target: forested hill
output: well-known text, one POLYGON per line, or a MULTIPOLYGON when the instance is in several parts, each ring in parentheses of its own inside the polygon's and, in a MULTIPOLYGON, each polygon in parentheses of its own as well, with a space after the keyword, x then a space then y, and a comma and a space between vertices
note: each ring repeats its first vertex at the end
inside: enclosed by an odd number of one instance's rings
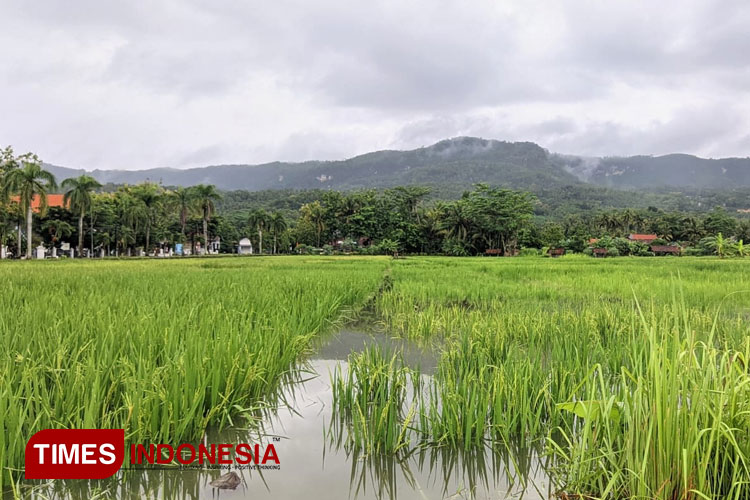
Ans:
MULTIPOLYGON (((408 151, 379 151, 340 161, 311 161, 299 163, 278 162, 256 165, 224 165, 187 169, 159 168, 135 171, 115 170, 95 170, 89 173, 102 183, 133 184, 145 181, 157 182, 166 186, 212 184, 223 190, 324 189, 381 188, 406 185, 427 185, 441 191, 457 192, 480 182, 533 191, 576 185, 591 184, 619 189, 671 187, 682 188, 721 188, 750 186, 750 158, 711 160, 687 155, 641 156, 621 158, 590 158, 550 153, 534 143, 524 142, 515 143, 466 137, 441 141, 431 146, 408 151)), ((49 170, 60 180, 80 175, 85 171, 48 165, 49 170)))
MULTIPOLYGON (((340 161, 311 161, 299 163, 276 162, 258 165, 225 165, 188 169, 161 168, 136 171, 110 170, 95 170, 90 174, 103 183, 134 184, 147 180, 167 185, 215 184, 220 190, 241 189, 252 191, 271 189, 330 189, 381 188, 405 185, 449 186, 464 189, 480 182, 526 189, 574 184, 579 182, 577 178, 552 161, 550 155, 543 149, 534 143, 512 143, 471 138, 458 138, 443 141, 428 147, 407 151, 379 151, 340 161)), ((79 175, 84 172, 50 166, 50 170, 60 179, 79 175)))
POLYGON ((621 189, 639 189, 661 187, 704 189, 724 189, 750 186, 750 158, 706 159, 684 154, 672 154, 663 156, 647 156, 592 158, 585 158, 556 155, 566 170, 572 173, 582 180, 593 184, 621 189))

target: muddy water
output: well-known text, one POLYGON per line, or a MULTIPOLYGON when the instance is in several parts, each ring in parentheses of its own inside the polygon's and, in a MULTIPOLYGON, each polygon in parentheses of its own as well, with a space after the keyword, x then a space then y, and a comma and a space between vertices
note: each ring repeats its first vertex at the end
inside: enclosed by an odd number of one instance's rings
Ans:
POLYGON ((429 377, 436 367, 437 360, 434 351, 378 334, 343 331, 321 345, 317 353, 297 376, 297 381, 288 385, 283 393, 281 407, 265 416, 261 438, 257 432, 232 429, 219 433, 209 433, 205 438, 207 443, 274 443, 280 462, 280 470, 235 470, 243 480, 237 490, 218 490, 208 484, 227 470, 153 470, 121 471, 120 476, 104 482, 60 481, 25 491, 23 496, 34 498, 162 498, 271 499, 304 498, 308 500, 359 499, 508 498, 549 499, 548 482, 534 453, 524 452, 502 455, 488 450, 467 454, 451 452, 445 449, 430 449, 414 452, 410 456, 393 457, 359 456, 341 446, 326 432, 330 428, 332 403, 330 375, 337 366, 345 369, 348 355, 372 345, 402 350, 405 362, 429 377))

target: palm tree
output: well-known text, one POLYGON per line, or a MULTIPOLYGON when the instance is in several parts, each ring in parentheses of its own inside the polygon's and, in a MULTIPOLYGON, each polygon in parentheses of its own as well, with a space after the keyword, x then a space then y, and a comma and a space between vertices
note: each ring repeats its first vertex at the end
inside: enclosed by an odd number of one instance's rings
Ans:
POLYGON ((146 217, 146 208, 142 201, 134 196, 129 187, 124 187, 119 189, 117 193, 118 205, 118 216, 120 224, 120 235, 116 238, 118 247, 122 244, 123 250, 127 249, 127 255, 130 256, 130 246, 135 244, 139 227, 146 217))
POLYGON ((466 241, 471 225, 471 220, 464 209, 464 205, 459 202, 452 202, 444 206, 444 211, 441 215, 441 221, 440 223, 441 233, 451 238, 455 238, 463 242, 466 241))
POLYGON ((161 203, 161 194, 159 186, 153 183, 148 182, 140 184, 133 190, 133 194, 140 200, 145 208, 144 212, 146 247, 146 254, 148 254, 150 247, 150 237, 151 229, 155 221, 157 210, 161 203))
POLYGON ((316 201, 302 205, 300 212, 303 218, 313 225, 315 229, 317 238, 317 247, 320 247, 321 234, 325 228, 325 209, 317 199, 316 201))
POLYGON ((34 154, 25 158, 22 162, 22 167, 10 170, 4 177, 3 191, 6 196, 11 193, 17 195, 21 206, 26 213, 27 243, 26 258, 30 259, 32 255, 32 224, 33 216, 32 203, 36 195, 39 200, 39 211, 41 215, 45 215, 47 208, 47 195, 49 191, 56 189, 57 185, 53 174, 43 169, 41 162, 34 154))
POLYGON ((207 226, 210 219, 211 215, 215 210, 215 206, 214 202, 220 200, 221 196, 214 185, 205 185, 201 184, 193 187, 196 202, 202 211, 204 245, 201 250, 204 255, 206 253, 208 246, 208 231, 207 226))
POLYGON ((694 243, 701 239, 703 232, 700 221, 696 217, 692 216, 685 216, 682 221, 682 226, 680 236, 682 238, 694 243))
POLYGON ((62 187, 67 189, 64 195, 64 205, 77 212, 79 217, 78 226, 78 251, 79 255, 83 255, 83 223, 85 214, 92 206, 92 199, 91 192, 95 189, 101 187, 101 184, 92 177, 87 175, 82 175, 76 178, 71 178, 65 179, 62 183, 62 187))
POLYGON ((43 230, 48 232, 54 245, 61 238, 70 236, 73 231, 73 227, 66 222, 61 220, 52 219, 46 221, 42 226, 43 230))
POLYGON ((282 213, 277 211, 271 215, 270 224, 270 229, 273 233, 273 253, 276 254, 277 252, 277 238, 279 233, 283 233, 287 228, 287 223, 285 218, 282 213))
POLYGON ((636 231, 639 232, 643 230, 643 226, 645 225, 646 219, 642 213, 638 212, 634 212, 633 214, 632 221, 631 221, 634 226, 636 231))
POLYGON ((194 208, 195 200, 195 194, 194 189, 190 188, 179 187, 170 193, 170 196, 174 205, 178 211, 181 229, 182 243, 184 243, 185 237, 185 229, 188 217, 194 208))
POLYGON ((130 246, 136 243, 135 231, 132 228, 127 226, 123 226, 120 231, 120 235, 116 243, 117 247, 122 247, 124 253, 127 248, 127 255, 130 256, 130 246))
POLYGON ((271 224, 271 218, 265 210, 261 209, 256 209, 250 213, 249 220, 249 224, 256 229, 257 229, 259 242, 258 247, 258 253, 262 255, 262 234, 264 229, 268 228, 271 224))
POLYGON ((112 235, 111 237, 110 233, 105 231, 106 232, 102 232, 98 233, 98 238, 102 246, 106 246, 107 251, 106 252, 106 256, 110 256, 110 246, 113 240, 112 235))

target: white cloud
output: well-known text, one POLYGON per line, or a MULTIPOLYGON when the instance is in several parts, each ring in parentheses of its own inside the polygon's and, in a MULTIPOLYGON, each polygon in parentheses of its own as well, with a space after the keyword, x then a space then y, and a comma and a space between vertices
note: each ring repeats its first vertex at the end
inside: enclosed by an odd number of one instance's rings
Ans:
POLYGON ((283 0, 269 3, 194 0, 190 1, 76 2, 6 0, 0 8, 0 143, 38 152, 46 161, 71 167, 108 168, 188 167, 209 164, 340 158, 380 148, 412 148, 455 135, 534 141, 551 150, 592 155, 658 154, 678 151, 709 156, 747 156, 750 119, 750 31, 750 6, 740 1, 716 3, 705 0, 654 2, 440 1, 399 2, 392 0, 361 2, 283 0))

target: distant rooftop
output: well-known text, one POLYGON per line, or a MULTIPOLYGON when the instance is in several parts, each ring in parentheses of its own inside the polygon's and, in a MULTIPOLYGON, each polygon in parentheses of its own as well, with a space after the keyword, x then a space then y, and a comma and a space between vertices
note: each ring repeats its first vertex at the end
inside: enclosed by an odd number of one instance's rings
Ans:
MULTIPOLYGON (((47 194, 47 207, 64 207, 64 194, 47 194)), ((35 195, 32 200, 32 210, 37 213, 40 211, 41 201, 39 196, 35 195)), ((18 202, 19 198, 18 196, 13 196, 15 197, 11 197, 11 201, 18 202)))
POLYGON ((631 234, 627 237, 632 241, 638 241, 649 242, 657 239, 658 238, 656 234, 631 234))

